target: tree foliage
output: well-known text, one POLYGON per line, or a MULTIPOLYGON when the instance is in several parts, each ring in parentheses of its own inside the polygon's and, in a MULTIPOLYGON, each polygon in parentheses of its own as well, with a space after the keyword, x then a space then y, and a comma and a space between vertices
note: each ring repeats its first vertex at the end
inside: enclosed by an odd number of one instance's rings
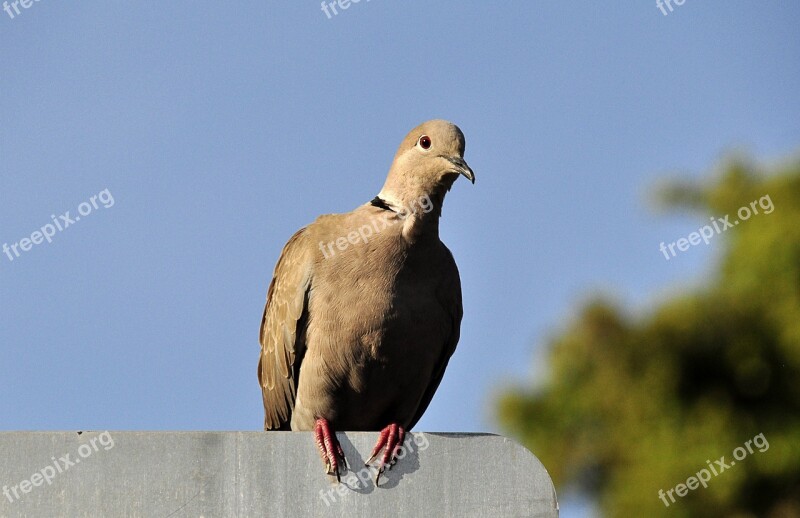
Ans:
POLYGON ((674 208, 695 210, 701 227, 713 216, 729 215, 733 223, 740 208, 768 196, 775 210, 766 215, 760 205, 759 214, 715 236, 712 246, 724 248, 705 283, 661 301, 646 314, 635 317, 606 300, 595 300, 585 305, 576 319, 549 342, 547 379, 534 388, 521 387, 508 390, 498 400, 498 417, 503 427, 539 456, 552 475, 559 491, 569 486, 592 496, 607 516, 752 516, 783 517, 800 516, 800 161, 767 173, 743 160, 728 163, 707 185, 675 184, 661 192, 661 198, 674 208), (702 485, 665 506, 658 492, 672 489, 724 455, 729 465, 735 449, 761 433, 770 446, 765 452, 758 449, 702 485))

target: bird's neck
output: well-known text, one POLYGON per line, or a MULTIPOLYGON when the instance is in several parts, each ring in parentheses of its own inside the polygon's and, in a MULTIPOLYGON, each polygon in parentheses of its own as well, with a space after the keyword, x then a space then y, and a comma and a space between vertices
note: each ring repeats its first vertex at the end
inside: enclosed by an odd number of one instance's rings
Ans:
POLYGON ((384 188, 372 202, 372 205, 395 213, 402 222, 403 226, 402 232, 404 237, 411 242, 426 238, 438 238, 439 222, 446 189, 434 190, 431 194, 407 191, 403 194, 384 188))

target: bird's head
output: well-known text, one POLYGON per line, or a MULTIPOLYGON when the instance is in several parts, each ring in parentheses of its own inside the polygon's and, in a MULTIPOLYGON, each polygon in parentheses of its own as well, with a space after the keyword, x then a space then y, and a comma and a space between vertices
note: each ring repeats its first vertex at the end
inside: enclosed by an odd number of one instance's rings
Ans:
POLYGON ((420 125, 409 132, 402 142, 396 154, 385 185, 379 197, 403 204, 427 195, 440 201, 460 174, 474 183, 475 174, 464 159, 465 143, 464 135, 456 125, 444 120, 431 120, 420 125))

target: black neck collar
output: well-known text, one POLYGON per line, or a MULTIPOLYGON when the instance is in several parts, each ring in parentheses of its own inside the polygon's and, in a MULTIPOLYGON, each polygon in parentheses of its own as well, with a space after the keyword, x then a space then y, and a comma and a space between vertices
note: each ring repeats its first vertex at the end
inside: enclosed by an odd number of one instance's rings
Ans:
POLYGON ((393 212, 397 212, 391 208, 387 203, 387 202, 378 196, 377 196, 369 203, 373 206, 377 207, 381 209, 386 210, 393 212))

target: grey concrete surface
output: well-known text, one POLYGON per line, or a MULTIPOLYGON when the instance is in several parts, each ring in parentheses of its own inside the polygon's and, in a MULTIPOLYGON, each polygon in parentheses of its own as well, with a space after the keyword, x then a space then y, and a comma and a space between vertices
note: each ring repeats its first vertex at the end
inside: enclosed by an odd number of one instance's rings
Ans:
POLYGON ((301 517, 305 516, 360 517, 558 517, 558 504, 550 477, 536 457, 518 444, 500 436, 481 434, 414 433, 406 442, 401 459, 376 489, 373 472, 360 471, 379 434, 358 432, 338 434, 351 468, 339 486, 325 475, 311 433, 271 432, 2 432, 0 436, 0 517, 252 517, 301 517))

